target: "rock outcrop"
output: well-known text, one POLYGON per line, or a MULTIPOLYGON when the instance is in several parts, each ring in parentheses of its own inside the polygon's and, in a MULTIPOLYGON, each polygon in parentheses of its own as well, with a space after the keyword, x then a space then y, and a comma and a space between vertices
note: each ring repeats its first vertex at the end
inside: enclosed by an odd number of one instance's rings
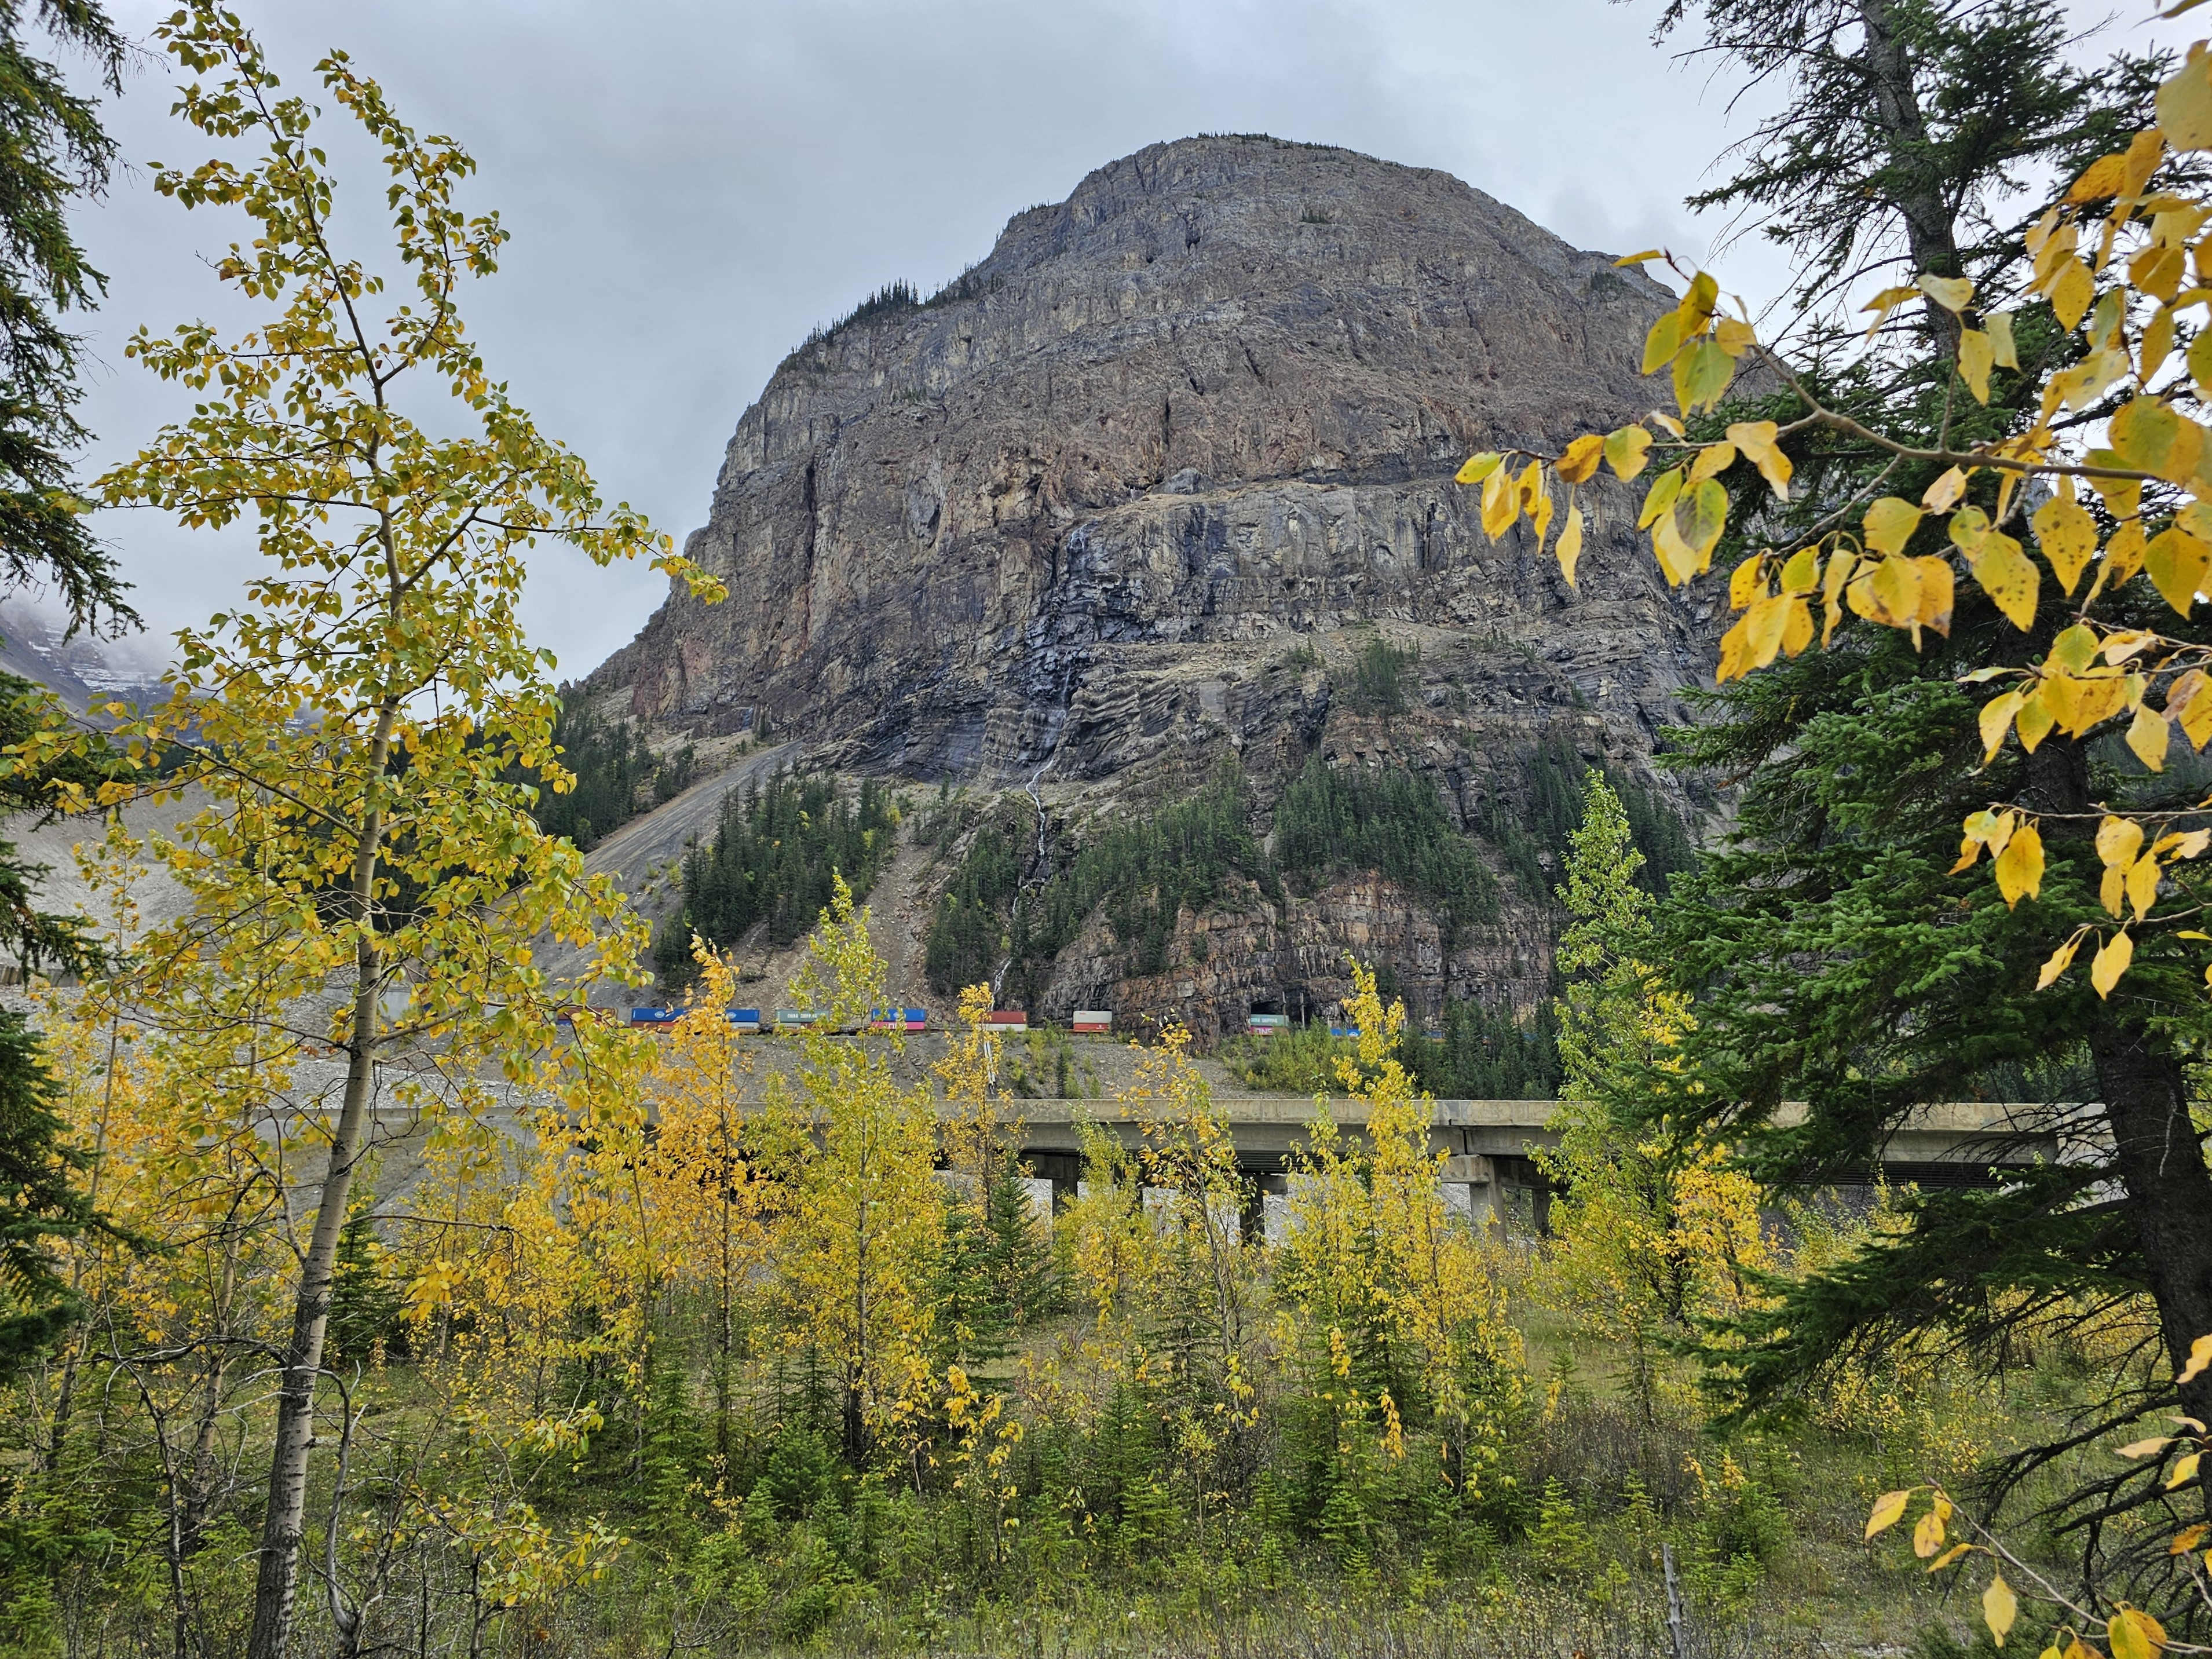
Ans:
MULTIPOLYGON (((1445 174, 1265 137, 1204 137, 1154 146, 1092 173, 1064 203, 1018 215, 986 259, 927 302, 875 305, 795 350, 739 421, 690 556, 728 584, 716 607, 677 595, 584 688, 659 732, 706 738, 767 730, 846 769, 1035 790, 1060 825, 1189 789, 1229 750, 1239 753, 1261 806, 1317 750, 1342 764, 1401 763, 1431 776, 1463 825, 1511 815, 1527 753, 1548 731, 1690 807, 1649 758, 1710 642, 1710 620, 1667 589, 1634 530, 1629 492, 1609 483, 1584 491, 1594 523, 1572 591, 1522 527, 1491 544, 1452 471, 1475 448, 1559 444, 1649 407, 1656 392, 1634 373, 1644 331, 1672 296, 1445 174), (1362 642, 1376 631, 1422 655, 1402 714, 1352 714, 1342 692, 1362 642)), ((1424 981, 1526 1001, 1542 992, 1549 945, 1524 909, 1445 963, 1431 926, 1424 981)), ((1325 960, 1346 941, 1310 918, 1267 922, 1269 960, 1325 960)), ((1414 938, 1421 929, 1388 895, 1356 884, 1336 909, 1414 938)), ((1110 950, 1061 975, 1070 998, 1115 994, 1110 950)), ((1210 947, 1211 977, 1244 998, 1230 950, 1210 947)))

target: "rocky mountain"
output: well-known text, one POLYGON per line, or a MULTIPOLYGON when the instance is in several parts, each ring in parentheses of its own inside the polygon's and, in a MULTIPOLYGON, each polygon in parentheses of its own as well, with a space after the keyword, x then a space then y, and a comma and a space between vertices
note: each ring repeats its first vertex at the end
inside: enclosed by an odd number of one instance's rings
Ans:
POLYGON ((1649 407, 1656 393, 1634 373, 1644 330, 1673 296, 1449 176, 1331 149, 1241 135, 1160 143, 1095 171, 1064 201, 1015 216, 985 259, 927 300, 896 287, 793 352, 738 422, 690 556, 727 582, 728 599, 709 608, 678 593, 580 690, 592 706, 709 755, 765 733, 836 769, 962 787, 975 803, 890 906, 922 945, 977 835, 1007 836, 1021 892, 1041 894, 1098 835, 1191 797, 1229 758, 1242 773, 1263 860, 1285 789, 1317 767, 1420 777, 1491 872, 1492 902, 1443 916, 1420 879, 1375 868, 1231 872, 1140 948, 1097 906, 1026 971, 1042 1013, 1095 1006, 1226 1030, 1252 1008, 1322 1009, 1341 997, 1346 947, 1382 960, 1425 1019, 1456 997, 1528 1011, 1547 995, 1560 776, 1601 763, 1658 813, 1688 822, 1699 808, 1650 758, 1710 644, 1711 619, 1666 589, 1634 529, 1630 493, 1614 484, 1584 492, 1594 524, 1573 591, 1522 528, 1491 544, 1452 471, 1475 448, 1558 444, 1649 407), (979 804, 1006 789, 1032 798, 1026 829, 979 804))

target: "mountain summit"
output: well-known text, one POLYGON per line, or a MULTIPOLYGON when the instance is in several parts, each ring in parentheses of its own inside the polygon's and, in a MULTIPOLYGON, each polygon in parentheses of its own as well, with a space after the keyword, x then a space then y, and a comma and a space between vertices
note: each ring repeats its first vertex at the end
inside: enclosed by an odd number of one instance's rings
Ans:
MULTIPOLYGON (((1640 550, 1629 493, 1615 483, 1584 489, 1593 521, 1573 591, 1521 527, 1492 544, 1452 472, 1476 448, 1558 445, 1648 407, 1655 392, 1634 373, 1644 330, 1673 296, 1444 173, 1266 137, 1218 136, 1158 144, 1094 171, 1062 203, 1017 215, 987 258, 927 300, 895 287, 792 352, 738 422, 690 555, 729 586, 719 606, 675 595, 582 689, 599 710, 638 718, 658 741, 770 733, 843 770, 1031 791, 1059 830, 1188 795, 1235 755, 1264 833, 1285 782, 1316 764, 1407 769, 1429 782, 1457 830, 1489 839, 1493 863, 1548 869, 1549 848, 1507 848, 1559 815, 1535 798, 1586 762, 1599 762, 1684 817, 1691 803, 1649 761, 1708 630, 1640 550)), ((1523 881, 1488 944, 1449 926, 1397 970, 1418 1008, 1482 985, 1525 1007, 1549 975, 1541 875, 1523 881)), ((1337 982, 1343 944, 1332 923, 1298 949, 1308 966, 1251 963, 1247 978, 1337 982)), ((1115 995, 1110 949, 1094 971, 1038 994, 1048 1004, 1115 995)))

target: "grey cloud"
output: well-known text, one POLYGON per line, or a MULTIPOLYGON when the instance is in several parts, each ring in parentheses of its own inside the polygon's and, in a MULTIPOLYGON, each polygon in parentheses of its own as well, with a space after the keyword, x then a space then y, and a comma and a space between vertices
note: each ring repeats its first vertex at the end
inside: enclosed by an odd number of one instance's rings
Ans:
MULTIPOLYGON (((342 44, 419 127, 460 137, 482 164, 471 201, 500 209, 514 237, 500 274, 466 301, 489 362, 543 424, 586 455, 609 496, 631 500, 678 537, 700 520, 727 434, 778 361, 806 331, 895 276, 932 286, 983 255, 1012 212, 1064 196, 1089 169, 1153 141, 1203 131, 1267 131, 1450 171, 1587 246, 1671 240, 1698 253, 1713 231, 1678 206, 1730 134, 1720 96, 1648 42, 1652 5, 1591 0, 356 0, 242 4, 293 87, 308 88, 319 52, 342 44)), ((115 282, 92 332, 102 361, 86 414, 100 437, 93 461, 132 448, 179 404, 121 355, 135 326, 229 315, 200 256, 228 241, 234 228, 161 202, 137 173, 83 220, 87 240, 115 282)), ((659 599, 660 583, 643 570, 599 573, 558 549, 541 555, 530 619, 574 674, 627 640, 659 599)), ((243 541, 184 535, 142 515, 103 521, 158 628, 200 617, 231 597, 252 554, 243 541)), ((170 120, 167 66, 155 65, 112 109, 112 125, 133 160, 192 158, 206 145, 170 120)), ((1731 274, 1747 293, 1770 290, 1780 276, 1765 249, 1751 248, 1731 274)), ((117 0, 125 27, 149 31, 171 0, 117 0)), ((356 174, 355 197, 374 198, 374 179, 356 174)))

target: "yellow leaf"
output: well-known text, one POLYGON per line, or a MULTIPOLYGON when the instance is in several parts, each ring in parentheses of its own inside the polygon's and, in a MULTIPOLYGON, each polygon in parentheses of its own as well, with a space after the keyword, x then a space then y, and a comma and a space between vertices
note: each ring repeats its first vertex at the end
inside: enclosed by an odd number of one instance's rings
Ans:
POLYGON ((1859 607, 1869 620, 1897 628, 1917 628, 1919 609, 1920 569, 1917 560, 1893 557, 1878 562, 1868 580, 1854 593, 1863 592, 1872 608, 1859 607))
POLYGON ((1713 340, 1700 340, 1687 347, 1674 360, 1673 385, 1678 407, 1686 415, 1715 406, 1732 382, 1735 370, 1735 361, 1713 340))
POLYGON ((1929 555, 1912 561, 1920 572, 1917 622, 1948 639, 1954 605, 1954 580, 1953 569, 1948 559, 1929 555))
POLYGON ((1676 313, 1682 317, 1685 336, 1702 331, 1718 302, 1717 281, 1708 272, 1700 270, 1694 274, 1687 289, 1676 308, 1676 313))
POLYGON ((1944 1521, 1936 1510, 1932 1508, 1923 1515, 1916 1524, 1913 1538, 1913 1546, 1916 1554, 1923 1559, 1932 1557, 1942 1547, 1946 1534, 1944 1521))
POLYGON ((2191 376, 2201 393, 2212 390, 2212 331, 2200 331, 2191 342, 2184 357, 2191 376))
POLYGON ((2148 769, 2154 772, 2162 771, 2166 755, 2171 739, 2171 726, 2166 720, 2154 711, 2145 703, 2136 707, 2125 738, 2126 744, 2148 769))
POLYGON ((1554 510, 1554 502, 1539 477, 1534 489, 1534 504, 1529 512, 1539 554, 1542 551, 1554 510))
POLYGON ((1756 335, 1749 324, 1735 319, 1723 317, 1717 325, 1715 332, 1716 343, 1732 358, 1740 358, 1756 343, 1756 335))
POLYGON ((1973 1546, 1967 1541, 1951 1546, 1929 1564, 1927 1571, 1930 1574, 1948 1568, 1972 1550, 1973 1546))
MULTIPOLYGON (((1802 653, 1811 642, 1814 635, 1814 626, 1808 601, 1802 596, 1792 594, 1787 598, 1787 614, 1783 644, 1784 653, 1793 658, 1802 653)), ((1948 611, 1945 623, 1948 628, 1948 611)))
POLYGON ((2078 933, 2063 944, 2044 964, 2039 973, 2036 986, 2038 991, 2046 988, 2065 972, 2071 965, 2083 934, 2078 933))
POLYGON ((2162 301, 2170 301, 2179 290, 2185 273, 2183 252, 2179 247, 2154 245, 2140 249, 2130 260, 2128 267, 2129 282, 2134 288, 2162 301))
POLYGON ((2108 998, 2110 992, 2128 969, 2132 959, 2132 940, 2124 930, 2114 934, 2093 957, 2091 980, 2100 998, 2108 998))
POLYGON ((1637 523, 1639 529, 1648 528, 1658 521, 1671 507, 1682 486, 1684 476, 1683 469, 1677 467, 1658 476, 1650 486, 1640 509, 1637 523))
POLYGON ((2124 869, 2132 865, 2139 855, 2142 844, 2144 833, 2141 825, 2130 819, 2108 815, 2100 821, 2095 837, 2095 846, 2101 862, 2109 868, 2124 869))
POLYGON ((1480 522, 1486 535, 1493 543, 1516 522, 1520 509, 1520 493, 1503 465, 1490 474, 1484 484, 1480 507, 1480 522))
POLYGON ((2197 1452, 2191 1452, 2177 1460, 2172 1471, 2165 1483, 2166 1489, 2170 1491, 2179 1487, 2196 1477, 2203 1454, 2197 1452))
POLYGON ((2002 1647, 2015 1620, 2018 1609, 2017 1597, 2000 1572, 1994 1575, 1982 1598, 1984 1619, 1997 1645, 2002 1647))
POLYGON ((1615 267, 1633 267, 1656 258, 1662 258, 1665 257, 1663 251, 1656 248, 1622 257, 1613 262, 1615 267))
POLYGON ((2045 866, 2045 859, 2039 830, 2033 823, 2023 823, 2013 833, 1996 859, 1995 872, 2000 891, 2009 908, 2014 908, 2021 897, 2037 897, 2045 866))
POLYGON ((1698 555, 1682 540, 1675 514, 1672 511, 1662 514, 1651 530, 1655 555, 1672 586, 1681 586, 1698 573, 1698 555))
POLYGON ((2039 544, 2065 592, 2072 595, 2080 575, 2092 558, 2097 544, 2095 521, 2088 511, 2069 497, 2056 496, 2038 509, 2030 520, 2039 544))
POLYGON ((2129 870, 2125 883, 2127 899, 2134 908, 2136 921, 2143 919, 2154 904, 2160 878, 2160 866, 2155 857, 2145 857, 2137 860, 2129 870))
POLYGON ((1825 617, 1822 633, 1822 643, 1825 647, 1841 617, 1838 598, 1857 564, 1856 556, 1847 550, 1840 547, 1831 553, 1823 577, 1822 590, 1825 617))
POLYGON ((2212 1534, 2212 1524, 2199 1522, 2185 1528, 2172 1540, 2169 1550, 2171 1556, 2186 1553, 2194 1549, 2209 1534, 2212 1534))
POLYGON ((1909 1489, 1887 1492, 1877 1500, 1866 1523, 1863 1538, 1869 1540, 1893 1524, 1902 1517, 1911 1497, 1909 1489))
POLYGON ((1565 448, 1556 465, 1556 469, 1562 482, 1572 485, 1586 482, 1595 474, 1604 454, 1607 441, 1604 434, 1587 434, 1574 439, 1565 448))
POLYGON ((2047 708, 2039 691, 2031 694, 2016 718, 2015 730, 2025 750, 2032 754, 2055 725, 2055 715, 2047 708))
POLYGON ((1900 554, 1917 529, 1923 516, 1922 509, 1898 497, 1881 497, 1869 505, 1863 520, 1866 544, 1875 551, 1888 554, 1900 554))
POLYGON ((1808 546, 1799 550, 1790 556, 1784 565, 1779 580, 1780 586, 1784 592, 1802 595, 1810 593, 1817 584, 1819 569, 1817 548, 1808 546))
POLYGON ((1617 476, 1625 481, 1633 479, 1644 469, 1652 439, 1650 433, 1640 424, 1620 428, 1607 435, 1604 441, 1604 455, 1617 476))
POLYGON ((1725 684, 1749 672, 1749 617, 1746 616, 1738 619, 1723 635, 1720 641, 1715 674, 1717 684, 1725 684))
POLYGON ((1968 388, 1978 403, 1987 404, 1989 398, 1989 378, 1994 362, 1994 348, 1989 335, 1980 330, 1966 329, 1961 334, 1958 356, 1960 372, 1968 388))
POLYGON ((1657 319, 1648 332, 1641 369, 1642 374, 1650 374, 1674 360, 1682 345, 1683 319, 1678 312, 1669 312, 1657 319))
POLYGON ((2177 527, 2171 526, 2149 541, 2142 554, 2143 568, 2169 605, 2185 617, 2188 616, 2196 594, 2203 586, 2208 568, 2212 567, 2212 545, 2177 527))
POLYGON ((1504 458, 1497 453, 1485 452, 1472 455, 1462 465, 1455 476, 1455 482, 1462 485, 1469 485, 1482 482, 1500 467, 1504 458))
POLYGON ((1759 668, 1770 665, 1782 646, 1788 624, 1790 609, 1793 602, 1786 597, 1778 596, 1760 600, 1751 607, 1744 620, 1747 632, 1745 649, 1749 668, 1759 668))
MULTIPOLYGON (((2122 194, 2130 197, 2139 197, 2163 155, 2166 140, 2154 127, 2137 133, 2123 158, 2125 173, 2122 194)), ((2198 0, 2184 0, 2179 9, 2185 9, 2198 0)), ((2165 15, 2171 16, 2177 14, 2170 10, 2165 15)))
POLYGON ((2081 205, 2120 194, 2124 185, 2126 157, 2115 154, 2105 155, 2091 164, 2074 182, 2063 199, 2068 205, 2081 205))
POLYGON ((2156 95, 2157 125, 2166 139, 2179 150, 2212 148, 2212 58, 2208 58, 2201 42, 2191 47, 2187 59, 2176 74, 2160 86, 2156 95))
POLYGON ((2157 373, 2172 352, 2176 336, 2173 307, 2167 305, 2160 307, 2144 329, 2138 349, 2138 378, 2147 384, 2157 373))
POLYGON ((2098 637, 2093 629, 2081 623, 2075 623, 2062 630, 2052 641, 2046 662, 2073 674, 2078 674, 2095 661, 2099 648, 2098 637))
POLYGON ((1969 837, 1987 845, 1993 854, 2002 852, 2018 827, 2020 821, 2018 814, 2009 810, 2000 814, 1984 810, 1969 815, 1963 823, 1963 828, 1969 837))
POLYGON ((1992 342, 1993 359, 1996 365, 2017 371, 2019 366, 2013 330, 2013 318, 2010 313, 1998 312, 1984 314, 1984 325, 1992 342))
POLYGON ((2089 269, 2078 259, 2065 261, 2050 290, 2050 300, 2063 329, 2070 331, 2077 326, 2094 297, 2094 282, 2089 269))
POLYGON ((1788 500, 1788 488, 1793 471, 1792 463, 1776 444, 1778 425, 1771 421, 1732 423, 1727 429, 1727 436, 1752 460, 1778 500, 1788 500))
POLYGON ((1522 510, 1533 515, 1536 502, 1544 493, 1541 461, 1531 460, 1515 483, 1522 510))
POLYGON ((2111 446, 2124 465, 2176 483, 2186 481, 2196 470, 2203 440, 2202 428, 2176 413, 2160 398, 2138 396, 2114 414, 2109 428, 2111 446))
POLYGON ((1966 474, 1954 465, 1935 481, 1923 494, 1922 504, 1926 510, 1940 514, 1950 510, 1963 497, 1966 485, 1966 474))
POLYGON ((2201 750, 2212 737, 2212 688, 2201 671, 2190 669, 2178 678, 2169 688, 2165 709, 2169 716, 2178 720, 2192 748, 2201 750))
POLYGON ((1763 573, 1765 556, 1762 553, 1754 553, 1741 562, 1729 576, 1729 602, 1731 611, 1743 611, 1762 594, 1765 589, 1763 573))
POLYGON ((1984 706, 1978 714, 1979 731, 1985 747, 1985 763, 1993 760, 2002 746, 2014 719, 2027 699, 2023 693, 2014 690, 2002 695, 1984 706))
POLYGON ((1731 442, 1725 441, 1707 446, 1700 451, 1691 470, 1688 481, 1692 485, 1717 477, 1735 462, 1737 453, 1735 446, 1731 442))
POLYGON ((2025 631, 2032 626, 2036 610, 2040 576, 2034 564, 2027 559, 2014 539, 2000 532, 1988 532, 1969 560, 1977 582, 2016 627, 2025 631))
POLYGON ((1582 545, 1583 529, 1583 515, 1578 505, 1571 504, 1556 552, 1562 575, 1571 587, 1574 586, 1576 568, 1582 545))
POLYGON ((1918 289, 1938 305, 1954 313, 1962 311, 1971 301, 1974 287, 1970 280, 1922 273, 1916 281, 1918 289))
POLYGON ((1917 295, 1919 292, 1914 286, 1904 285, 1885 289, 1877 294, 1861 309, 1875 313, 1875 319, 1869 326, 1867 332, 1869 337, 1880 328, 1890 313, 1895 307, 1917 295))
POLYGON ((1700 573, 1707 568, 1712 553, 1726 527, 1728 499, 1725 489, 1715 480, 1707 479, 1698 483, 1689 494, 1686 516, 1683 515, 1679 503, 1675 514, 1681 518, 1681 537, 1696 554, 1700 573))
POLYGON ((2124 1607, 2112 1616, 2107 1626, 2107 1638, 2113 1659, 2155 1659, 2166 1644, 2166 1630, 2154 1618, 2137 1609, 2124 1607))
POLYGON ((2105 546, 2106 580, 2108 590, 2116 590, 2142 569, 2147 544, 2146 534, 2139 520, 2130 520, 2115 532, 2105 546))
POLYGON ((2212 1365, 2212 1334, 2207 1334, 2197 1338, 2193 1341, 2188 1361, 2175 1378, 2177 1386, 2185 1386, 2212 1365))
POLYGON ((2124 1457, 2136 1458, 2156 1455, 2162 1452, 2173 1443, 2173 1437, 2156 1437, 2130 1443, 2118 1449, 2116 1455, 2124 1457))
POLYGON ((1686 429, 1682 422, 1661 410, 1654 410, 1648 412, 1648 417, 1657 423, 1674 438, 1680 440, 1685 436, 1686 429))

